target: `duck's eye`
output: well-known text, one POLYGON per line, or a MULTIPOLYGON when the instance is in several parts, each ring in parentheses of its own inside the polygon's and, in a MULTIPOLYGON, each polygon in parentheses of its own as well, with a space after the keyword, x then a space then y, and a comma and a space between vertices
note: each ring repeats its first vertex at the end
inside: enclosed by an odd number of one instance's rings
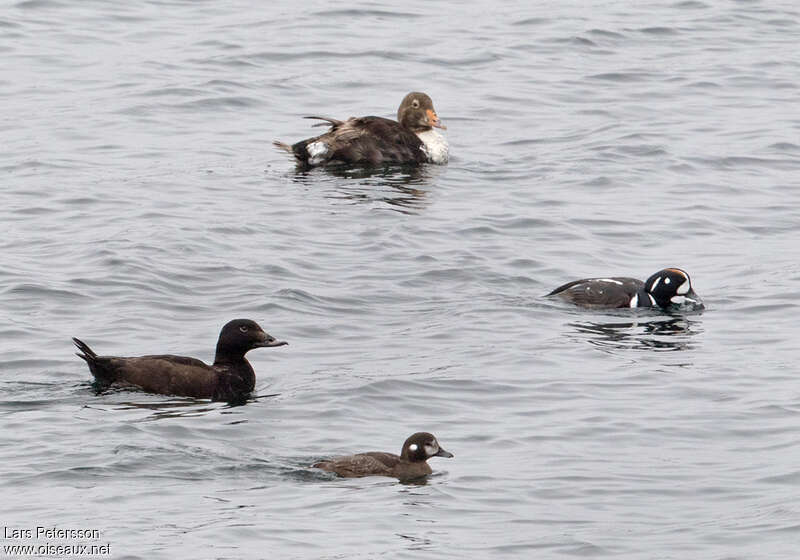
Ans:
POLYGON ((249 327, 245 325, 243 325, 239 327, 239 330, 243 333, 247 333, 249 329, 249 327))
POLYGON ((420 105, 418 100, 416 99, 415 98, 412 102, 412 107, 415 108, 419 108, 420 105))

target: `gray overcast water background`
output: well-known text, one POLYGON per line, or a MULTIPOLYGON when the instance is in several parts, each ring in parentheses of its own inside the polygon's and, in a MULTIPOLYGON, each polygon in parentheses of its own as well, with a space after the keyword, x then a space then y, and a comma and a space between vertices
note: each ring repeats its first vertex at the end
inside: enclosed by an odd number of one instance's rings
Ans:
MULTIPOLYGON (((4 1, 0 16, 0 178, 0 522, 7 528, 97 528, 114 558, 478 558, 795 559, 800 543, 800 385, 797 380, 800 285, 800 8, 795 1, 544 2, 258 3, 227 1, 121 2, 4 1), (232 317, 251 317, 290 346, 252 351, 258 397, 242 407, 121 390, 95 395, 86 365, 73 354, 72 335, 104 354, 176 353, 211 360, 220 326, 232 317), (271 140, 297 141, 320 131, 302 116, 394 115, 401 98, 412 89, 429 92, 445 125, 452 156, 449 165, 407 169, 298 172, 271 140), (646 276, 668 265, 685 268, 708 308, 700 315, 578 311, 541 297, 562 282, 588 276, 646 276), (335 479, 307 465, 329 455, 372 450, 395 451, 414 430, 431 430, 455 458, 430 460, 434 473, 425 484, 402 484, 390 478, 335 479)), ((54 545, 96 542, 49 539, 54 545)))

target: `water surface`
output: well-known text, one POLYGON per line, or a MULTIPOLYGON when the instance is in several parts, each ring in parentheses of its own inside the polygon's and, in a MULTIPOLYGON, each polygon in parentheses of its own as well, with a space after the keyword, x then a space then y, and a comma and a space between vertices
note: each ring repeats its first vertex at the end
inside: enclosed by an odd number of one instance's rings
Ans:
POLYGON ((225 2, 67 3, 56 0, 9 1, 0 15, 2 174, 0 256, 0 514, 6 527, 98 528, 116 558, 531 558, 795 558, 798 546, 798 335, 800 196, 798 9, 792 1, 449 4, 360 2, 351 5, 225 2), (95 395, 84 363, 73 355, 70 336, 79 336, 101 353, 128 355, 171 352, 210 360, 221 324, 234 317, 252 317, 290 346, 251 352, 259 397, 243 407, 123 391, 95 395), (448 130, 452 160, 441 168, 297 172, 271 140, 295 141, 317 132, 301 116, 391 115, 411 89, 429 92, 448 130), (692 315, 581 312, 541 298, 555 286, 585 276, 646 276, 668 265, 687 269, 708 310, 692 315), (336 480, 307 466, 328 455, 371 450, 398 451, 403 440, 415 430, 431 430, 456 458, 431 460, 435 474, 420 486, 379 478, 336 480))

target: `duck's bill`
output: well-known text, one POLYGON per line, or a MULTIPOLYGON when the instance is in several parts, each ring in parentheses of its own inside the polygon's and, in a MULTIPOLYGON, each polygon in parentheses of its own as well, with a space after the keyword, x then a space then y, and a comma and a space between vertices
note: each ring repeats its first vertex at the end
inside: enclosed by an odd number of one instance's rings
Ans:
POLYGON ((681 307, 681 308, 693 310, 701 310, 705 308, 704 304, 701 298, 692 289, 684 295, 678 295, 671 298, 672 303, 681 307))
POLYGON ((266 340, 256 343, 254 347, 276 347, 285 345, 289 345, 287 341, 277 340, 271 337, 266 340))
POLYGON ((446 130, 446 126, 442 124, 436 113, 429 109, 427 111, 428 121, 432 127, 438 128, 446 130))
POLYGON ((446 458, 450 458, 454 457, 454 455, 440 447, 439 450, 434 456, 444 457, 446 458))

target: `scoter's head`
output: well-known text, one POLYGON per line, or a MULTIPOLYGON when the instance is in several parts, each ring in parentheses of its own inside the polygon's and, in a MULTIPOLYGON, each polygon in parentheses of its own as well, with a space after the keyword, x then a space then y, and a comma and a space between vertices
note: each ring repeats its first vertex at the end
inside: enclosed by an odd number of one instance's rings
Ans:
POLYGON ((704 307, 702 300, 693 290, 689 276, 685 271, 677 268, 668 268, 655 273, 646 280, 644 288, 646 292, 652 296, 658 306, 665 309, 675 306, 685 305, 694 309, 700 309, 704 307))
POLYGON ((452 458, 453 454, 441 448, 437 440, 432 434, 424 432, 419 432, 412 435, 404 442, 401 453, 402 458, 411 462, 417 462, 426 461, 431 457, 437 456, 441 457, 452 458))
POLYGON ((433 127, 447 129, 441 123, 437 115, 430 97, 424 93, 418 92, 412 92, 407 94, 401 103, 397 113, 397 119, 400 124, 409 129, 415 132, 420 132, 431 129, 433 127))
POLYGON ((216 350, 218 360, 223 357, 236 358, 241 358, 250 350, 256 348, 282 346, 289 343, 277 340, 262 329, 256 322, 246 319, 235 319, 224 325, 220 333, 216 350))

